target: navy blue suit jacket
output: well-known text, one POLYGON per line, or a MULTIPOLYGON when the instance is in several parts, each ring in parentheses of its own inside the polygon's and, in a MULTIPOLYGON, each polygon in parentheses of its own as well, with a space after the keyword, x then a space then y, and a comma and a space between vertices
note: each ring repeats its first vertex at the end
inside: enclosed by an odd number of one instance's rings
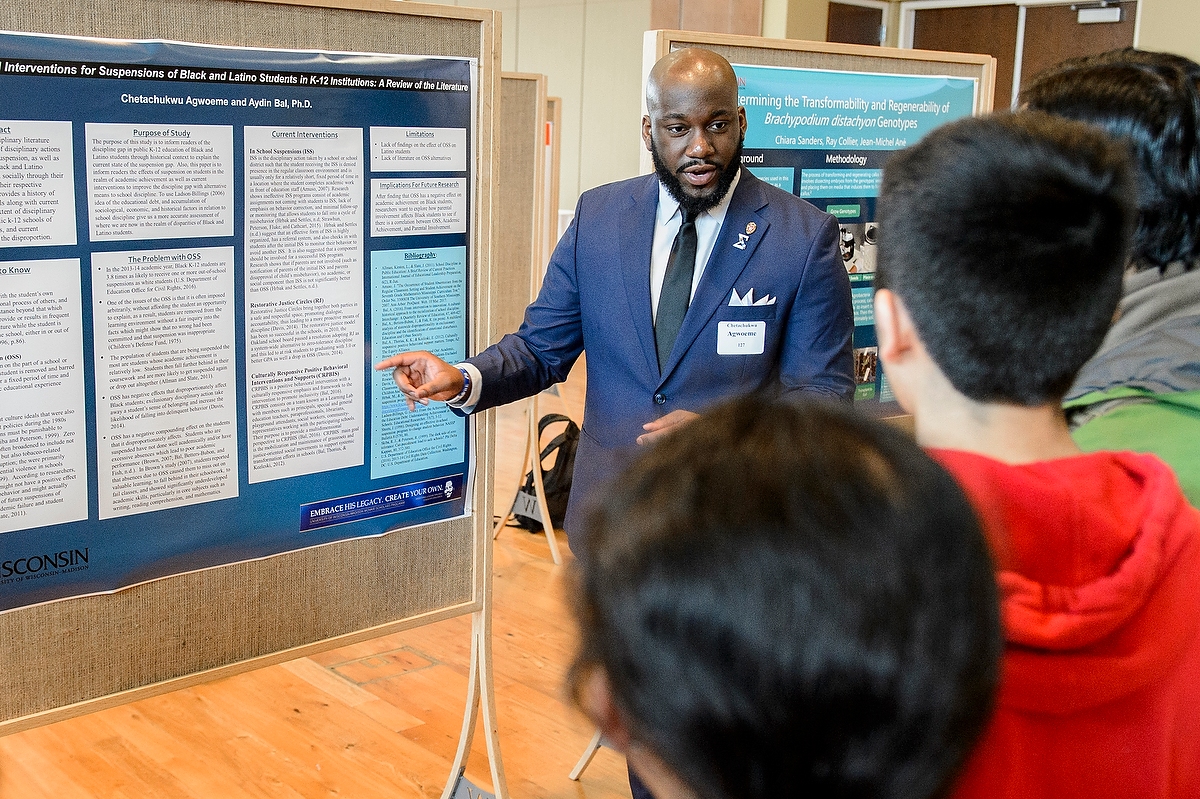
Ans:
POLYGON ((849 401, 853 394, 852 344, 853 320, 849 282, 838 252, 838 226, 835 218, 743 170, 711 255, 697 287, 668 362, 660 371, 656 353, 649 284, 650 262, 659 186, 652 174, 599 187, 581 195, 573 221, 554 251, 538 298, 527 309, 522 327, 469 361, 482 372, 482 390, 475 410, 483 410, 529 396, 565 379, 581 352, 586 350, 587 382, 584 418, 565 527, 570 538, 578 535, 589 498, 635 455, 643 424, 679 408, 699 412, 723 399, 742 394, 786 395, 801 392, 849 401), (721 321, 765 321, 765 343, 761 355, 718 355, 718 328, 721 321), (776 303, 762 306, 730 306, 733 290, 741 297, 753 288, 755 300, 770 295, 776 303), (734 246, 750 227, 742 250, 734 246))

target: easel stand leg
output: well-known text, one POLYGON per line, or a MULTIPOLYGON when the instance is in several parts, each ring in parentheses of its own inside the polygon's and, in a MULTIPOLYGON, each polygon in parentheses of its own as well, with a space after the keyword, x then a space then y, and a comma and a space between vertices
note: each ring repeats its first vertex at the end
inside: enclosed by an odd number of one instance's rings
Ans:
POLYGON ((465 772, 473 741, 477 711, 482 707, 485 742, 490 768, 495 799, 508 799, 509 796, 499 747, 492 671, 490 618, 483 611, 472 615, 471 653, 465 714, 458 749, 453 762, 449 779, 440 799, 451 799, 465 772))
POLYGON ((578 781, 583 772, 589 765, 602 744, 602 735, 600 731, 596 730, 586 749, 575 766, 569 774, 569 779, 573 781, 578 781))
POLYGON ((525 450, 518 474, 518 482, 513 491, 513 498, 508 504, 508 510, 504 516, 498 520, 493 530, 493 540, 495 540, 514 515, 514 508, 517 496, 522 488, 524 476, 530 467, 529 461, 532 448, 537 445, 537 435, 531 436, 528 432, 530 428, 528 422, 536 417, 536 409, 531 400, 524 401, 525 408, 524 412, 527 419, 527 433, 525 445, 525 450))
POLYGON ((562 561, 556 537, 555 529, 551 519, 543 482, 541 463, 540 438, 538 428, 538 397, 534 396, 532 400, 529 419, 529 435, 532 446, 532 451, 535 462, 532 472, 534 477, 534 484, 541 520, 554 564, 560 565, 562 561))

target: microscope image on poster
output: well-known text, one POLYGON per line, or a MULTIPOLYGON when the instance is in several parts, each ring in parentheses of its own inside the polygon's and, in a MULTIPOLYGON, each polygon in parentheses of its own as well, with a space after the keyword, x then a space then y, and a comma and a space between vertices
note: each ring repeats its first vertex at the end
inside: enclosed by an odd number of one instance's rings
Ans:
POLYGON ((876 258, 878 227, 875 222, 861 224, 840 224, 839 251, 848 274, 873 274, 876 269, 876 258))
POLYGON ((854 370, 856 378, 856 402, 870 401, 885 402, 894 401, 878 363, 878 351, 873 323, 873 286, 876 264, 878 237, 878 226, 875 222, 840 224, 839 241, 839 253, 850 279, 855 322, 854 351, 854 370))

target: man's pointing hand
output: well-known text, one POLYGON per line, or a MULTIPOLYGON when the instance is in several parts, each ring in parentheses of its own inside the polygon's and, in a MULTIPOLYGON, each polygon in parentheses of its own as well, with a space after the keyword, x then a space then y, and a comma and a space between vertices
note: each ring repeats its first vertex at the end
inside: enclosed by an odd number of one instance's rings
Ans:
POLYGON ((427 351, 417 351, 397 354, 375 365, 376 370, 392 369, 393 379, 405 398, 410 411, 415 410, 416 404, 427 405, 430 400, 445 401, 456 397, 464 385, 464 379, 460 370, 427 351))

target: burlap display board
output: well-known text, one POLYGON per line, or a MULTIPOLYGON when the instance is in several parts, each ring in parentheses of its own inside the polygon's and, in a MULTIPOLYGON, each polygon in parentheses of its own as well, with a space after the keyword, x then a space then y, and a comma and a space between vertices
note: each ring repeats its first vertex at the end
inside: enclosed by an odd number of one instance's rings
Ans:
MULTIPOLYGON (((490 592, 490 527, 486 514, 402 530, 381 537, 353 540, 156 580, 112 594, 64 600, 0 613, 0 735, 340 644, 484 609, 490 592)), ((474 269, 472 276, 472 351, 486 346, 492 298, 489 233, 493 115, 500 70, 496 12, 375 0, 282 1, 228 0, 6 0, 0 7, 0 30, 135 39, 167 39, 211 44, 466 57, 480 60, 475 146, 474 269)), ((492 492, 493 429, 490 414, 476 421, 474 444, 478 465, 474 486, 474 507, 489 509, 492 492)))
POLYGON ((561 165, 561 149, 563 118, 563 99, 558 97, 548 97, 546 105, 546 123, 547 137, 545 142, 548 152, 546 163, 546 196, 544 200, 545 213, 543 225, 543 244, 544 260, 548 260, 558 240, 558 226, 560 195, 561 165))
POLYGON ((545 117, 545 76, 516 73, 502 73, 500 84, 500 102, 495 170, 496 192, 493 222, 496 273, 505 277, 496 290, 495 314, 490 321, 490 338, 493 343, 504 335, 517 329, 540 281, 536 279, 543 267, 540 240, 543 211, 544 159, 541 143, 545 117))
MULTIPOLYGON (((547 205, 558 192, 547 185, 546 128, 548 107, 545 75, 504 72, 501 77, 501 101, 498 125, 499 137, 497 146, 495 214, 493 221, 497 275, 503 275, 503 285, 497 288, 496 313, 491 320, 492 342, 498 341, 504 334, 517 330, 523 319, 525 307, 538 294, 548 259, 546 232, 550 210, 547 205)), ((538 399, 535 395, 522 401, 528 423, 524 456, 519 474, 532 467, 530 457, 538 452, 538 399)), ((563 562, 556 540, 552 533, 548 538, 554 564, 563 562)), ((544 508, 545 498, 539 472, 535 472, 535 493, 544 508)), ((508 515, 497 522, 494 535, 498 535, 508 522, 508 515)), ((547 514, 543 525, 549 530, 552 526, 547 514)), ((519 483, 514 489, 514 497, 520 489, 519 483)))

